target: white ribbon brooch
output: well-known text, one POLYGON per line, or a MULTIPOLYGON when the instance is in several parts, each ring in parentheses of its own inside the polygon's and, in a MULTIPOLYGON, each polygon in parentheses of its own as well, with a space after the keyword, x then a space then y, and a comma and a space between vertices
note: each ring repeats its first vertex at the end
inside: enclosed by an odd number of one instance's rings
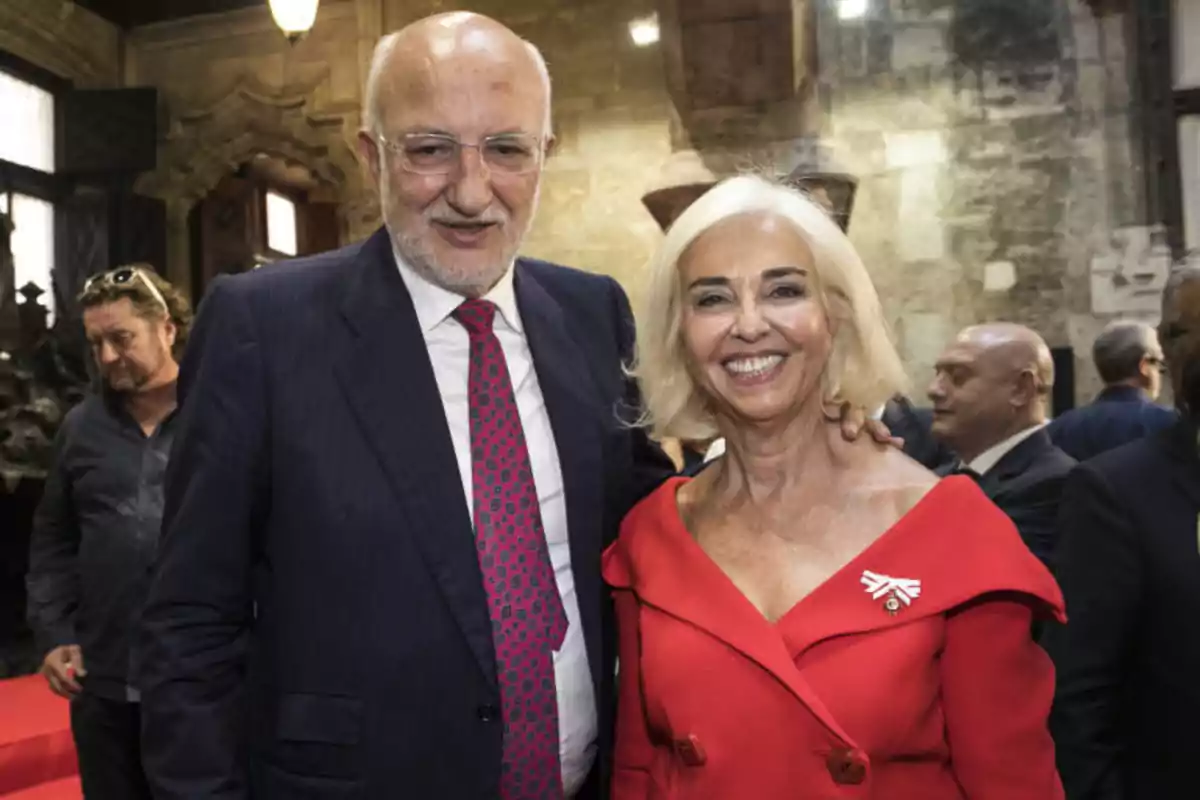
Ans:
POLYGON ((900 610, 902 606, 910 606, 913 600, 920 596, 921 590, 921 581, 917 579, 897 578, 864 570, 861 579, 866 591, 874 599, 886 598, 883 608, 890 614, 894 614, 900 610))

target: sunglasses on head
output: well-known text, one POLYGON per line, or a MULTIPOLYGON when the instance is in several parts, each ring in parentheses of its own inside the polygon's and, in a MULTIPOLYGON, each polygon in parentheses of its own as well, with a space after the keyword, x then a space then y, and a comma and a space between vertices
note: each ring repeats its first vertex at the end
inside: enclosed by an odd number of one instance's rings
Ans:
POLYGON ((119 287, 127 285, 134 281, 140 282, 149 292, 154 299, 169 316, 170 310, 161 292, 151 279, 145 275, 142 269, 135 267, 122 267, 95 275, 87 279, 83 288, 85 293, 97 286, 106 286, 119 287))

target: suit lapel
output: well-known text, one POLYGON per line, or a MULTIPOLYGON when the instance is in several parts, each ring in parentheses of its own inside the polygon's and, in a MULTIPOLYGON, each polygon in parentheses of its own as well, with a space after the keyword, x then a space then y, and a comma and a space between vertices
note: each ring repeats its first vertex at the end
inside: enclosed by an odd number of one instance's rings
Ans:
POLYGON ((1000 489, 1005 482, 1024 473, 1042 450, 1052 446, 1045 429, 1037 431, 1018 444, 1001 458, 979 481, 980 487, 990 496, 1000 489))
POLYGON ((519 309, 534 362, 538 383, 545 401, 561 466, 565 496, 572 569, 593 679, 598 681, 602 662, 600 630, 602 591, 599 568, 604 520, 604 467, 602 455, 601 420, 602 407, 596 402, 599 392, 589 371, 585 354, 569 327, 559 304, 519 261, 515 278, 515 288, 519 309))
POLYGON ((335 366, 336 377, 363 432, 393 487, 399 504, 406 516, 404 529, 413 537, 488 680, 495 682, 495 661, 488 607, 474 544, 474 533, 442 401, 412 302, 395 265, 387 233, 381 230, 365 243, 348 283, 341 310, 348 329, 335 366))

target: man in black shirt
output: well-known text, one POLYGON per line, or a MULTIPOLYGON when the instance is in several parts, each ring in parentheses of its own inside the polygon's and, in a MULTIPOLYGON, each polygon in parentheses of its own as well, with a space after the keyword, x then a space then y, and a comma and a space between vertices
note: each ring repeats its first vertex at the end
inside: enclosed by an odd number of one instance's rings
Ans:
POLYGON ((41 670, 53 692, 71 699, 71 718, 84 792, 88 800, 137 800, 151 797, 141 767, 139 697, 130 680, 130 637, 139 617, 158 543, 163 501, 162 488, 172 435, 178 361, 192 317, 187 300, 148 267, 134 264, 90 278, 79 298, 87 337, 102 387, 67 414, 55 441, 55 460, 34 519, 28 577, 29 619, 45 658, 41 670))

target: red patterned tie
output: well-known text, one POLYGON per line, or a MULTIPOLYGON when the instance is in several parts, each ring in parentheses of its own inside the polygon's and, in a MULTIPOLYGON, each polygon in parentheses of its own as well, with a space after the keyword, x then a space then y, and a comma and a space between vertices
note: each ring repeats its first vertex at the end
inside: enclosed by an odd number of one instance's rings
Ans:
POLYGON ((499 800, 560 800, 563 796, 559 758, 559 733, 553 655, 565 638, 567 621, 548 554, 528 451, 504 354, 492 329, 496 308, 490 301, 466 300, 454 314, 468 332, 471 350, 469 388, 474 517, 478 557, 488 598, 504 722, 503 759, 499 800))

